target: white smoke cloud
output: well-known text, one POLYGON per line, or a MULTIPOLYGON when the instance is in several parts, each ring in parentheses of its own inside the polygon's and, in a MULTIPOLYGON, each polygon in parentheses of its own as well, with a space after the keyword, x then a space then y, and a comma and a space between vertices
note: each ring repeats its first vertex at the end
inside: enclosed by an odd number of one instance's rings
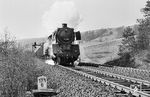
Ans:
POLYGON ((50 60, 46 60, 45 63, 51 65, 55 65, 54 61, 51 59, 50 60))
POLYGON ((71 27, 76 29, 79 24, 82 20, 82 19, 79 13, 78 12, 74 2, 70 0, 64 0, 60 1, 55 1, 52 5, 49 10, 44 13, 43 18, 43 24, 46 28, 49 33, 50 33, 57 29, 57 28, 62 26, 62 23, 67 23, 69 28, 70 27, 71 27))

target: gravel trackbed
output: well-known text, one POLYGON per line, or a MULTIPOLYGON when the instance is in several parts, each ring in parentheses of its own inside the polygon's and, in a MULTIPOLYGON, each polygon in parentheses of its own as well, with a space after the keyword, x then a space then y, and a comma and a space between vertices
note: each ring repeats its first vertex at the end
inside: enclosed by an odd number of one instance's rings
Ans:
POLYGON ((56 66, 53 66, 45 64, 44 66, 45 72, 45 76, 47 76, 48 80, 48 88, 52 88, 57 90, 58 94, 52 97, 116 97, 114 91, 115 91, 114 89, 110 87, 105 85, 98 82, 95 82, 87 78, 81 76, 71 71, 66 70, 61 68, 61 67, 54 65, 56 66))

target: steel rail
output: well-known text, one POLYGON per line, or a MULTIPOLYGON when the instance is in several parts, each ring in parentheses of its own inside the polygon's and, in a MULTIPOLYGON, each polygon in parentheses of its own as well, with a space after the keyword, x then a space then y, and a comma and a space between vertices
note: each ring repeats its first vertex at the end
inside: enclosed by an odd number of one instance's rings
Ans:
POLYGON ((129 81, 135 82, 136 84, 136 82, 142 84, 149 86, 150 86, 150 82, 148 81, 135 78, 125 76, 113 73, 103 71, 94 69, 87 67, 79 67, 77 68, 86 69, 97 73, 104 74, 114 77, 120 78, 121 79, 125 79, 129 81))
MULTIPOLYGON (((133 95, 141 97, 150 97, 150 94, 148 94, 144 92, 140 91, 135 91, 137 90, 132 89, 129 87, 122 85, 119 84, 105 79, 103 79, 99 77, 93 76, 95 75, 88 74, 82 71, 80 71, 70 68, 58 65, 61 67, 68 70, 72 71, 76 73, 78 73, 78 74, 93 80, 96 81, 97 81, 110 86, 114 88, 118 88, 116 89, 121 90, 125 91, 125 92, 130 94, 131 93, 133 95)), ((78 66, 77 68, 79 68, 78 66)))

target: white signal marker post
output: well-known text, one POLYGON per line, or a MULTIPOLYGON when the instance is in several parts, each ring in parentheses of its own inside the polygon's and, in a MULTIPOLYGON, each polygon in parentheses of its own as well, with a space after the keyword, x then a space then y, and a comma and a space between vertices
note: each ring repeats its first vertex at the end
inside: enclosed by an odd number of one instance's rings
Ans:
POLYGON ((38 78, 38 90, 45 89, 47 89, 47 78, 45 76, 41 76, 39 77, 38 78))
POLYGON ((49 97, 50 96, 51 97, 51 95, 56 95, 56 90, 50 89, 47 88, 47 78, 45 76, 41 76, 37 78, 37 82, 38 88, 37 90, 32 90, 33 97, 49 97))

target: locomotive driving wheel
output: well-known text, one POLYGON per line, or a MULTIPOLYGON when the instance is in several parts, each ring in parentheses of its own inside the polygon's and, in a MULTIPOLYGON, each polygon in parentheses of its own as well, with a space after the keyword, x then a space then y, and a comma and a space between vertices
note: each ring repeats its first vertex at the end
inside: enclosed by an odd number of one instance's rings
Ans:
POLYGON ((64 65, 65 63, 61 57, 57 57, 56 61, 56 65, 64 65))
POLYGON ((61 65, 61 58, 59 57, 57 57, 56 61, 56 65, 61 65))
POLYGON ((75 65, 73 61, 69 63, 72 65, 70 66, 75 67, 75 65))

